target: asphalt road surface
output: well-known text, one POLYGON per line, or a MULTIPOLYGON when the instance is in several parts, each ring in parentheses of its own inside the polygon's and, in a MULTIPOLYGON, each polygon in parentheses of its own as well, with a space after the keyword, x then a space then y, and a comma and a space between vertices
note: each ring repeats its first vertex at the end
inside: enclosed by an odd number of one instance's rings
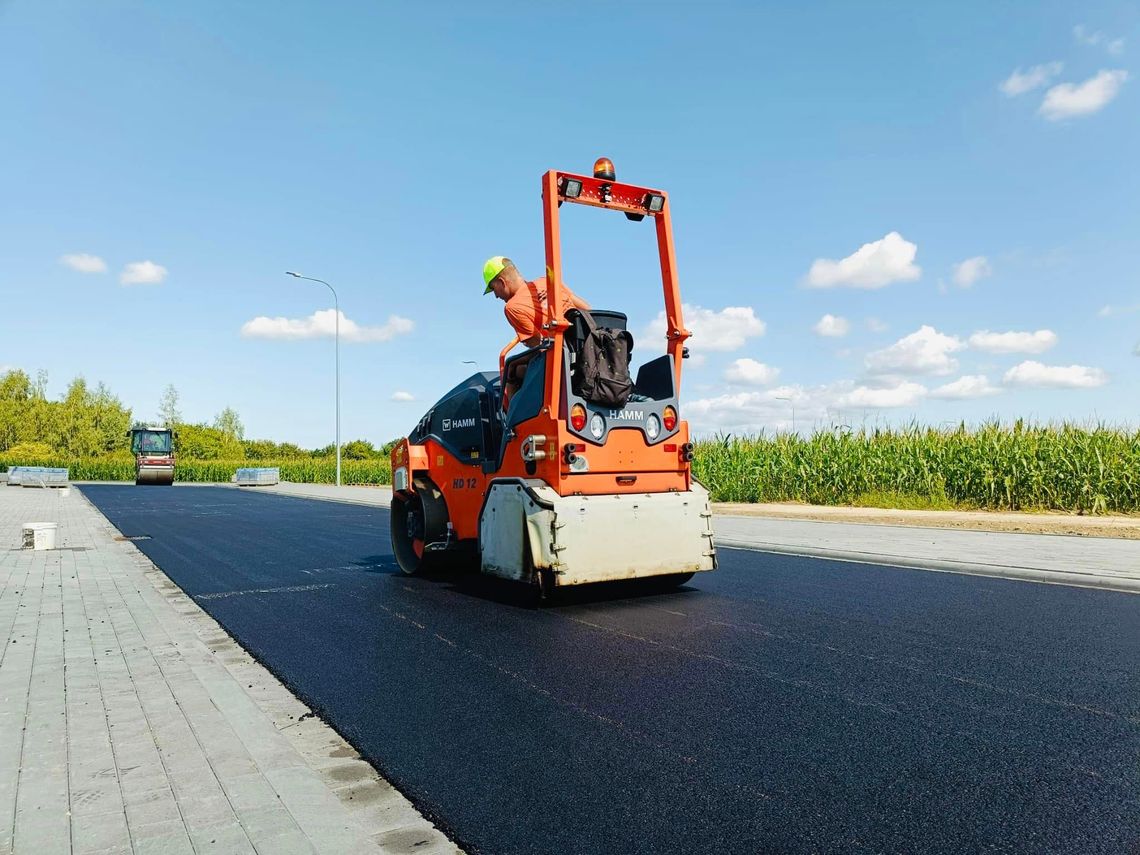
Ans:
POLYGON ((672 593, 647 594, 624 585, 577 595, 551 608, 535 609, 511 587, 455 577, 407 578, 399 572, 390 553, 386 510, 222 488, 175 488, 96 485, 81 489, 126 536, 149 535, 138 547, 462 846, 481 853, 905 852, 1136 852, 1140 846, 1140 596, 724 549, 719 569, 672 593))

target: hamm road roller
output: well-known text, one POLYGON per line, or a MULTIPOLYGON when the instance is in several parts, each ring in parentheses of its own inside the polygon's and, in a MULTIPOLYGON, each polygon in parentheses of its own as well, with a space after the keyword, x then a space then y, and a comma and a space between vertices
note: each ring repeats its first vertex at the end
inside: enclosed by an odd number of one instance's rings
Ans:
POLYGON ((174 481, 175 457, 173 446, 174 433, 170 429, 160 428, 131 428, 128 434, 131 444, 131 450, 135 457, 135 485, 172 485, 174 481))
POLYGON ((401 570, 413 575, 451 558, 465 558, 484 574, 534 584, 544 598, 560 587, 616 580, 652 578, 665 585, 680 584, 717 566, 708 493, 691 475, 693 447, 679 399, 686 338, 675 263, 668 196, 663 190, 618 183, 611 162, 600 158, 591 176, 550 170, 541 178, 547 275, 545 323, 536 344, 512 355, 517 337, 499 353, 499 372, 475 373, 446 393, 392 450, 391 542, 401 570), (626 315, 618 311, 555 311, 563 302, 558 210, 564 204, 585 205, 655 225, 667 329, 665 353, 641 364, 635 380, 629 377, 628 352, 633 346, 626 315), (608 345, 625 342, 625 362, 608 345), (599 357, 603 374, 609 382, 598 383, 599 357))

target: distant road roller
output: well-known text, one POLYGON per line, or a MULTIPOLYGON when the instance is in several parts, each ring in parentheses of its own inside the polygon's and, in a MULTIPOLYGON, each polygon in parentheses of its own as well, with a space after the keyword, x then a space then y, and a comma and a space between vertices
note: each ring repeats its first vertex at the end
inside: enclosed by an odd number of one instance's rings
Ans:
POLYGON ((507 345, 499 356, 499 372, 474 373, 443 396, 391 451, 394 491, 391 513, 391 545, 402 571, 413 575, 452 555, 468 555, 482 573, 533 584, 545 595, 558 588, 611 580, 656 578, 659 583, 679 585, 718 566, 708 493, 691 475, 693 447, 679 401, 683 360, 688 354, 675 264, 668 195, 661 190, 618 183, 611 162, 600 158, 592 176, 550 171, 541 178, 547 281, 547 322, 537 345, 508 357, 518 338, 507 345), (600 391, 587 374, 597 369, 596 331, 626 331, 626 315, 617 311, 557 312, 563 290, 558 209, 564 204, 587 205, 655 224, 667 327, 665 353, 642 364, 633 382, 624 363, 626 393, 614 399, 615 382, 600 391), (505 402, 503 378, 514 391, 505 402))
POLYGON ((131 429, 128 433, 131 444, 131 450, 135 457, 135 485, 172 485, 175 477, 175 455, 173 442, 176 435, 172 430, 161 428, 140 427, 131 429))

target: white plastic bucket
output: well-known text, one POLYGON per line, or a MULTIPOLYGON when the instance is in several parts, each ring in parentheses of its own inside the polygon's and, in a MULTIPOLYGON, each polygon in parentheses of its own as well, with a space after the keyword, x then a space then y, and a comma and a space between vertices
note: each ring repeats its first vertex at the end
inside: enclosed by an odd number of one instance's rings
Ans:
POLYGON ((50 550, 56 548, 56 541, 57 523, 51 522, 32 522, 23 524, 23 549, 50 550))

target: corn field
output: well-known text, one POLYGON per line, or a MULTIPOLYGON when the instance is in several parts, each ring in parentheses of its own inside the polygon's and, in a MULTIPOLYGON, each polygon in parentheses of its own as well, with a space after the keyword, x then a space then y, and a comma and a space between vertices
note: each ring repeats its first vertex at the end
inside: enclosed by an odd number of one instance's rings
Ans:
POLYGON ((1066 425, 1028 426, 1019 422, 1009 426, 993 424, 947 431, 916 427, 898 430, 822 433, 805 438, 794 435, 718 438, 697 442, 693 471, 717 501, 749 502, 798 501, 816 504, 1008 510, 1052 510, 1085 513, 1132 513, 1140 511, 1140 432, 1066 425))
MULTIPOLYGON (((1026 425, 1019 422, 1009 427, 993 424, 947 431, 916 427, 855 432, 822 432, 806 438, 794 435, 723 437, 698 441, 695 448, 694 474, 710 491, 714 501, 741 502, 798 501, 815 504, 1006 510, 1048 510, 1084 513, 1140 513, 1140 432, 1061 425, 1026 425)), ((185 482, 229 482, 237 468, 254 465, 279 467, 282 480, 306 483, 334 483, 335 458, 270 461, 198 461, 179 458, 176 479, 185 482)), ((16 460, 0 454, 0 471, 10 465, 67 466, 73 480, 133 481, 133 459, 123 455, 81 459, 16 460)), ((342 482, 354 485, 391 483, 388 460, 343 461, 342 482)))

